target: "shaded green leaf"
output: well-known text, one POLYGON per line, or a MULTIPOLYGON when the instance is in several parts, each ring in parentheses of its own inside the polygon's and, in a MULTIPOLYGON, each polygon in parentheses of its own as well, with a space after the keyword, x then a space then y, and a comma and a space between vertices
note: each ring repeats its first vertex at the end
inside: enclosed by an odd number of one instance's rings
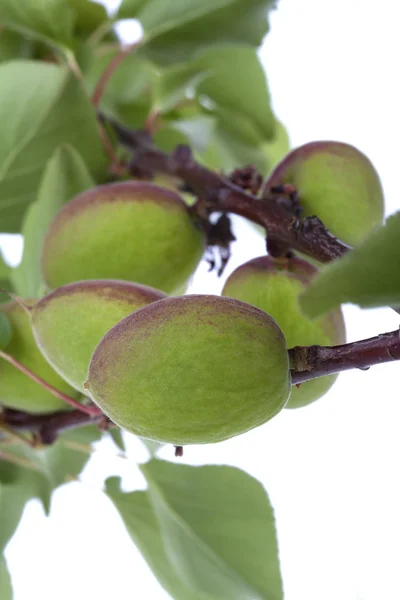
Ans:
POLYGON ((52 489, 78 476, 89 459, 91 452, 91 444, 101 438, 101 432, 96 426, 92 425, 68 431, 59 436, 55 443, 47 447, 43 447, 36 449, 32 449, 27 446, 23 448, 23 453, 40 468, 41 472, 46 476, 51 489, 52 489))
MULTIPOLYGON (((119 104, 128 104, 138 99, 146 90, 150 95, 149 86, 154 78, 154 68, 148 60, 135 56, 137 55, 133 53, 126 57, 110 77, 101 99, 102 106, 111 109, 119 104)), ((119 54, 119 50, 106 50, 105 52, 96 57, 90 68, 85 74, 86 85, 92 94, 97 84, 103 73, 116 56, 119 54)))
MULTIPOLYGON (((151 109, 152 86, 156 75, 153 65, 146 58, 140 58, 135 54, 131 54, 124 60, 112 74, 101 97, 100 107, 109 115, 131 127, 142 127, 151 109)), ((85 74, 86 83, 90 93, 94 91, 98 82, 110 63, 117 56, 118 51, 113 50, 96 57, 91 66, 85 74)))
POLYGON ((164 445, 159 442, 158 442, 144 438, 140 438, 141 441, 150 453, 151 457, 155 456, 157 451, 164 445))
POLYGON ((0 312, 0 351, 6 348, 10 342, 12 337, 12 327, 10 321, 8 317, 4 312, 0 312))
POLYGON ((2 450, 0 457, 0 555, 15 532, 21 518, 25 504, 33 497, 41 498, 45 507, 47 502, 47 498, 45 486, 45 479, 34 464, 27 460, 16 455, 13 451, 12 447, 7 445, 7 449, 2 450), (9 461, 10 457, 15 463, 9 461))
POLYGON ((13 600, 13 594, 10 575, 9 574, 6 562, 4 556, 0 556, 0 598, 3 600, 13 600))
MULTIPOLYGON (((0 249, 0 289, 4 289, 8 291, 12 291, 12 289, 10 281, 12 269, 5 262, 0 249)), ((9 301, 9 297, 7 294, 0 292, 0 303, 9 301)))
POLYGON ((188 89, 196 87, 207 76, 208 72, 197 65, 186 64, 173 67, 164 71, 157 80, 154 86, 154 90, 153 109, 161 112, 165 112, 172 109, 187 97, 188 89))
POLYGON ((342 303, 350 302, 366 308, 390 305, 400 306, 400 211, 387 219, 385 226, 376 229, 370 234, 355 248, 342 258, 325 267, 307 288, 300 301, 303 308, 308 315, 315 316, 325 313, 342 303))
MULTIPOLYGON (((7 445, 7 456, 17 464, 11 464, 13 478, 11 482, 22 483, 30 489, 30 497, 36 496, 41 499, 46 512, 49 511, 51 492, 57 487, 75 478, 80 474, 90 457, 92 443, 100 439, 101 433, 96 426, 86 426, 63 433, 54 444, 35 449, 23 444, 7 445)), ((2 480, 0 470, 0 481, 2 480)))
POLYGON ((72 146, 64 146, 56 150, 47 164, 41 179, 37 200, 29 206, 24 219, 22 230, 24 238, 24 247, 22 260, 19 266, 13 270, 12 277, 15 289, 20 296, 33 298, 38 297, 41 286, 41 254, 43 242, 51 222, 62 206, 78 194, 94 186, 94 183, 80 154, 72 146))
POLYGON ((139 51, 160 64, 167 64, 186 61, 192 58, 195 53, 210 46, 233 43, 258 46, 268 30, 268 11, 275 5, 275 0, 190 0, 176 0, 170 3, 163 0, 150 0, 142 3, 133 2, 133 13, 129 14, 127 1, 123 13, 125 18, 133 16, 139 19, 144 29, 144 39, 139 51))
POLYGON ((219 115, 215 128, 208 147, 201 157, 202 162, 210 168, 217 169, 222 169, 227 172, 244 165, 253 164, 262 173, 266 173, 268 168, 268 160, 262 146, 262 141, 254 130, 254 128, 248 120, 225 110, 223 115, 219 115))
MULTIPOLYGON (((75 30, 86 35, 92 33, 102 25, 109 21, 107 11, 101 4, 87 0, 67 0, 67 3, 73 10, 75 26, 75 30)), ((64 0, 63 4, 65 4, 65 0, 64 0)))
POLYGON ((148 492, 123 493, 116 488, 115 481, 108 482, 107 492, 120 512, 129 532, 140 548, 163 586, 177 599, 230 600, 247 598, 269 600, 279 600, 283 597, 273 512, 267 496, 260 483, 242 471, 234 468, 217 466, 195 467, 175 464, 157 460, 152 460, 140 467, 149 485, 148 492))
POLYGON ((74 78, 66 68, 34 61, 11 61, 0 65, 0 88, 2 92, 2 101, 0 107, 0 120, 2 124, 2 136, 0 142, 0 221, 2 231, 18 233, 23 215, 29 203, 35 200, 39 183, 44 167, 54 151, 60 144, 72 144, 81 155, 95 179, 105 180, 106 156, 99 137, 95 114, 81 82, 74 78))
POLYGON ((171 124, 175 130, 183 134, 186 138, 188 143, 194 151, 204 152, 205 150, 212 141, 212 137, 214 133, 215 125, 215 121, 213 117, 200 115, 194 118, 176 121, 172 122, 171 124))
POLYGON ((172 152, 177 145, 181 144, 186 145, 190 143, 186 134, 174 127, 175 122, 171 122, 166 125, 165 124, 154 134, 153 139, 156 146, 160 149, 165 152, 172 152))
MULTIPOLYGON (((279 120, 275 119, 275 135, 271 140, 263 144, 263 148, 268 160, 268 172, 270 172, 275 165, 290 151, 290 141, 289 136, 285 127, 279 120)), ((265 177, 268 173, 264 173, 265 177)))
POLYGON ((125 452, 125 447, 122 430, 118 427, 110 427, 106 433, 106 434, 110 436, 116 445, 121 451, 125 452))
POLYGON ((61 44, 67 46, 71 44, 74 19, 74 14, 69 5, 63 0, 42 0, 39 2, 35 0, 2 0, 0 4, 0 24, 17 31, 25 35, 57 45, 61 44))
POLYGON ((197 87, 197 92, 208 96, 221 110, 228 109, 235 112, 239 117, 244 117, 253 123, 261 138, 270 139, 274 138, 275 120, 270 105, 270 96, 264 70, 254 48, 243 46, 225 46, 218 48, 211 48, 202 53, 196 62, 203 70, 208 70, 209 74, 197 87))
POLYGON ((10 30, 4 29, 0 31, 0 62, 10 60, 17 58, 31 58, 33 51, 33 42, 20 34, 10 30))
POLYGON ((138 14, 139 10, 145 5, 148 0, 123 0, 115 17, 117 19, 128 19, 135 18, 138 14))
POLYGON ((8 278, 11 270, 11 267, 8 266, 3 257, 1 250, 0 251, 0 279, 4 279, 8 278))

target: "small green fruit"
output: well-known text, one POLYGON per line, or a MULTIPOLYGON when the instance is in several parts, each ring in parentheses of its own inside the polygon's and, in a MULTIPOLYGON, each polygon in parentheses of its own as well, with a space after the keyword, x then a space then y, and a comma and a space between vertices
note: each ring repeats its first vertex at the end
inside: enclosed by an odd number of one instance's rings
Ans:
MULTIPOLYGON (((73 389, 55 372, 42 355, 36 344, 32 331, 28 314, 21 305, 13 301, 6 304, 0 305, 0 309, 9 319, 12 329, 11 339, 4 351, 61 392, 76 398, 80 395, 73 389)), ((44 414, 68 408, 67 404, 50 393, 0 357, 0 405, 34 414, 44 414)))
POLYGON ((265 195, 270 188, 289 183, 296 187, 305 216, 318 216, 333 235, 351 245, 355 245, 374 227, 382 223, 384 215, 384 198, 380 179, 373 165, 365 155, 351 145, 332 141, 319 141, 306 144, 291 151, 276 167, 266 181, 263 193, 265 195))
POLYGON ((48 361, 61 376, 80 392, 86 393, 83 385, 86 380, 89 362, 95 348, 105 333, 123 318, 143 306, 166 297, 163 293, 152 288, 123 281, 109 280, 93 280, 73 283, 60 287, 42 299, 31 308, 32 327, 38 346, 48 361))
POLYGON ((103 185, 84 192, 65 205, 55 218, 47 233, 42 255, 42 272, 45 283, 52 289, 71 282, 92 279, 119 279, 148 285, 172 294, 189 279, 200 261, 204 248, 204 237, 191 220, 187 208, 179 195, 172 191, 147 182, 135 182, 131 181, 103 185))
MULTIPOLYGON (((342 314, 340 310, 331 313, 319 319, 313 320, 304 315, 299 304, 299 296, 314 275, 319 271, 306 261, 296 258, 292 259, 279 268, 278 263, 268 256, 263 256, 247 262, 235 270, 226 281, 223 291, 223 295, 239 299, 260 308, 272 316, 282 330, 286 338, 287 347, 315 345, 333 345, 345 343, 345 328, 342 314)), ((316 400, 325 394, 333 384, 337 376, 333 375, 312 380, 302 384, 299 388, 293 387, 286 408, 295 408, 304 406, 316 400)))
POLYGON ((276 323, 269 315, 243 302, 216 296, 194 295, 160 300, 125 318, 107 333, 95 350, 90 365, 86 387, 95 402, 119 426, 142 437, 177 445, 218 442, 235 436, 263 424, 277 414, 284 407, 290 392, 290 376, 287 352, 283 335, 276 323))

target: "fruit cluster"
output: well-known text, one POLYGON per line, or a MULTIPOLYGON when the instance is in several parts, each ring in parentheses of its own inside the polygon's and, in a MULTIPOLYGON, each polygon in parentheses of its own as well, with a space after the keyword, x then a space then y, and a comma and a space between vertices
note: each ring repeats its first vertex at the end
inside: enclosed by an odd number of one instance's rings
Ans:
MULTIPOLYGON (((221 295, 182 295, 206 248, 206 236, 177 191, 146 182, 132 181, 102 185, 83 193, 64 206, 48 229, 42 253, 42 276, 48 294, 39 299, 14 299, 0 308, 11 324, 12 336, 1 354, 10 356, 53 387, 84 404, 90 399, 117 425, 140 436, 177 445, 222 441, 265 423, 284 408, 302 407, 321 397, 332 385, 336 376, 323 377, 292 388, 288 348, 304 345, 337 345, 345 342, 344 321, 340 310, 313 321, 300 310, 299 297, 319 269, 299 257, 277 258, 262 255, 238 267, 227 280, 221 295)), ((264 194, 277 185, 291 184, 297 191, 306 214, 318 214, 333 233, 347 242, 355 243, 382 219, 383 198, 379 180, 369 160, 353 147, 335 142, 315 142, 292 151, 274 170, 264 185, 264 194)), ((0 363, 0 405, 32 413, 44 414, 69 409, 63 402, 3 359, 0 363)))

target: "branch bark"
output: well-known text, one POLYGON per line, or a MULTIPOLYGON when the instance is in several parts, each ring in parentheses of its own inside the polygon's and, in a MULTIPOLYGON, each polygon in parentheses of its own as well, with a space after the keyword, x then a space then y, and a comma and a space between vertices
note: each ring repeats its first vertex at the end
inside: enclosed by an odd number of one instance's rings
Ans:
POLYGON ((210 170, 196 162, 189 147, 179 145, 172 154, 163 153, 154 146, 148 132, 141 130, 130 130, 102 113, 98 113, 101 123, 110 125, 116 134, 120 144, 132 152, 133 157, 131 165, 135 172, 161 172, 181 179, 193 189, 200 198, 201 202, 191 209, 196 210, 201 207, 207 216, 214 212, 228 212, 242 216, 266 229, 268 239, 278 241, 280 247, 283 245, 297 250, 312 257, 321 262, 329 262, 345 254, 350 248, 331 234, 317 217, 298 218, 298 211, 293 212, 293 207, 284 191, 272 193, 261 199, 245 191, 220 174, 210 170))
POLYGON ((317 346, 301 347, 295 347, 289 350, 292 369, 292 385, 299 384, 318 377, 337 373, 355 368, 365 370, 374 365, 400 360, 400 329, 389 333, 381 334, 375 337, 347 344, 330 347, 317 346))
POLYGON ((90 415, 77 410, 55 412, 47 415, 35 415, 6 408, 0 414, 0 421, 16 431, 27 431, 35 433, 39 436, 40 441, 45 444, 51 444, 57 439, 58 435, 64 431, 86 425, 99 423, 106 418, 104 414, 90 415))

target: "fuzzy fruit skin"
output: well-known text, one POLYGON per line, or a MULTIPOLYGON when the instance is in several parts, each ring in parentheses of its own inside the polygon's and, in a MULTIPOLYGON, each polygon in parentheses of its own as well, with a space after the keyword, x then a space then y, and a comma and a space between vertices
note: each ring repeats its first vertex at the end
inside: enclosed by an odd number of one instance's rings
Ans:
POLYGON ((86 393, 83 385, 87 377, 88 366, 95 348, 103 336, 119 321, 136 310, 150 303, 166 297, 164 293, 149 287, 123 281, 111 280, 91 280, 77 282, 60 287, 39 301, 32 309, 32 328, 38 345, 44 356, 57 372, 77 390, 86 393))
POLYGON ((331 141, 319 141, 306 144, 291 151, 275 168, 266 181, 263 193, 267 192, 269 188, 285 183, 293 184, 299 194, 304 216, 316 215, 333 234, 348 244, 355 245, 375 226, 382 224, 384 216, 384 199, 382 187, 378 174, 369 159, 356 148, 348 144, 331 141))
POLYGON ((179 445, 219 442, 240 434, 264 423, 274 416, 284 407, 290 392, 290 376, 287 351, 283 334, 271 316, 245 303, 217 296, 191 295, 160 300, 125 318, 107 333, 95 350, 90 364, 87 387, 93 399, 108 416, 121 427, 135 434, 161 442, 179 445))
MULTIPOLYGON (((29 315, 17 302, 13 301, 0 306, 0 310, 5 312, 9 318, 13 329, 12 339, 4 351, 60 391, 76 399, 79 395, 72 387, 55 372, 42 355, 36 344, 30 323, 29 315)), ((56 411, 69 409, 67 404, 54 396, 0 357, 0 405, 33 414, 46 414, 56 411)))
MULTIPOLYGON (((299 305, 298 299, 304 288, 314 275, 318 272, 316 268, 304 260, 296 258, 283 262, 281 268, 268 256, 263 256, 258 258, 251 260, 237 268, 226 281, 222 294, 231 297, 247 302, 267 312, 275 319, 285 335, 287 347, 315 345, 333 345, 345 343, 345 327, 342 312, 338 310, 318 319, 313 320, 305 316, 299 305)), ((304 383, 298 388, 293 386, 286 408, 296 408, 304 406, 318 399, 326 393, 336 380, 337 375, 333 375, 315 379, 304 383)))
POLYGON ((204 237, 192 222, 184 202, 177 193, 150 183, 129 181, 108 184, 94 188, 79 195, 64 206, 52 222, 45 240, 42 256, 42 276, 50 290, 75 281, 94 279, 117 279, 135 282, 154 287, 168 293, 172 293, 189 279, 200 261, 204 248, 204 237))

